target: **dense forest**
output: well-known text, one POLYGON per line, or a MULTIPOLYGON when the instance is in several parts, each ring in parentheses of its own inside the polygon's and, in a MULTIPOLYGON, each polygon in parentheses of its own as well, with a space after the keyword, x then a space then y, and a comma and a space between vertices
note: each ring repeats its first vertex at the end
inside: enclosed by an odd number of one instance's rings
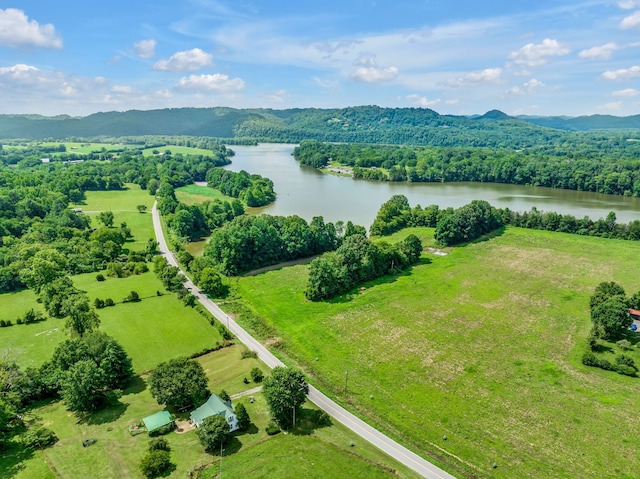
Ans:
POLYGON ((98 113, 80 118, 66 116, 46 117, 35 115, 0 115, 0 138, 15 138, 34 139, 79 137, 88 138, 123 137, 150 135, 183 135, 224 139, 229 144, 236 142, 248 144, 257 140, 271 142, 298 142, 309 139, 332 142, 507 148, 518 149, 536 146, 571 147, 577 148, 583 145, 597 146, 604 137, 614 136, 624 143, 628 139, 638 139, 639 117, 582 117, 578 123, 565 124, 558 119, 549 119, 545 125, 542 118, 515 118, 498 111, 492 111, 480 116, 471 117, 443 115, 427 108, 383 108, 376 106, 358 106, 338 109, 317 109, 313 108, 281 110, 265 109, 190 108, 98 113), (620 131, 603 133, 597 130, 613 129, 620 131), (572 129, 593 131, 567 131, 572 129))
POLYGON ((541 186, 631 196, 640 196, 640 142, 629 142, 620 138, 608 137, 595 146, 586 144, 579 148, 564 146, 556 148, 542 147, 522 150, 454 147, 425 147, 387 146, 356 144, 333 144, 307 140, 294 149, 294 156, 300 163, 319 168, 325 167, 331 162, 352 167, 353 177, 384 181, 433 182, 474 181, 541 186))

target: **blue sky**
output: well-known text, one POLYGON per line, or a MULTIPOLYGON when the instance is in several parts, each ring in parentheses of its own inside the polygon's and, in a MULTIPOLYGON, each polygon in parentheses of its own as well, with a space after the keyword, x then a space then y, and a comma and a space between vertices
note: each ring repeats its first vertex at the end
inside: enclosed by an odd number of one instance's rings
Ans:
POLYGON ((324 108, 374 104, 389 107, 427 107, 444 114, 478 114, 496 108, 513 115, 567 115, 604 114, 625 115, 640 114, 640 0, 581 1, 373 0, 276 1, 162 0, 83 2, 64 0, 24 0, 0 7, 0 113, 24 113, 84 115, 99 111, 195 106, 265 107, 269 108, 314 107, 324 108))

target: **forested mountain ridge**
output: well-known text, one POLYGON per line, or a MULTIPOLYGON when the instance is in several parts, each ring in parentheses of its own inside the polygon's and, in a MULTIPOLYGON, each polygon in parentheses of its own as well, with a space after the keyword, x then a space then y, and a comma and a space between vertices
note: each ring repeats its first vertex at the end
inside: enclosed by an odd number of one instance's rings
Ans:
POLYGON ((535 146, 549 146, 568 142, 581 143, 580 133, 565 131, 571 129, 599 128, 640 129, 640 116, 623 118, 603 116, 575 119, 531 117, 515 118, 496 110, 474 117, 443 115, 426 108, 383 108, 376 106, 358 106, 338 109, 319 109, 313 108, 280 110, 266 109, 201 108, 177 108, 156 110, 96 113, 83 118, 66 116, 44 117, 37 115, 0 115, 0 138, 19 138, 32 139, 106 136, 110 137, 152 135, 186 135, 225 138, 243 137, 276 142, 299 142, 306 139, 335 142, 379 143, 445 146, 525 148, 535 146))

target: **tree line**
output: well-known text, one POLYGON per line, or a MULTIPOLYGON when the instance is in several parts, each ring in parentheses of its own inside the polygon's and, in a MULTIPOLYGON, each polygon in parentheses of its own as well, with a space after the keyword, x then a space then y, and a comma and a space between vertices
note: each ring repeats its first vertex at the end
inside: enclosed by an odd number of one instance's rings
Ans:
POLYGON ((603 139, 600 145, 587 144, 570 147, 566 145, 537 147, 524 149, 452 147, 418 147, 353 144, 331 144, 314 141, 303 141, 294 151, 294 156, 300 163, 319 168, 324 167, 331 161, 353 168, 353 177, 379 181, 416 182, 488 182, 548 187, 640 197, 640 142, 609 139, 603 139))
POLYGON ((256 174, 250 174, 243 170, 239 172, 221 169, 212 169, 208 171, 206 178, 209 186, 220 191, 224 194, 231 197, 238 198, 250 207, 257 207, 266 205, 274 201, 276 196, 273 187, 273 182, 269 179, 256 174))

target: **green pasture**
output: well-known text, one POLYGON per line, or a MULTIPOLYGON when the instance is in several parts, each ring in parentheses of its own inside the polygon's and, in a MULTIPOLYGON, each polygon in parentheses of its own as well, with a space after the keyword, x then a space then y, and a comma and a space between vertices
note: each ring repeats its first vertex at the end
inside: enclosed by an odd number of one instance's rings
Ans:
POLYGON ((212 150, 182 146, 170 145, 165 145, 165 146, 143 149, 142 152, 144 156, 151 156, 155 155, 154 150, 158 151, 160 153, 164 153, 169 150, 172 154, 193 155, 213 156, 212 150))
MULTIPOLYGON (((80 154, 99 153, 103 151, 103 147, 105 151, 121 150, 124 148, 136 148, 136 145, 110 144, 109 143, 71 142, 54 142, 50 143, 42 143, 42 146, 52 146, 56 147, 60 144, 64 144, 66 147, 66 153, 75 153, 80 154)), ((59 152, 54 152, 51 154, 55 156, 60 154, 59 152)))
POLYGON ((200 351, 211 348, 222 342, 220 334, 206 319, 194 309, 187 307, 172 293, 166 293, 161 282, 152 271, 144 274, 99 282, 95 280, 96 273, 91 273, 74 277, 75 286, 87 292, 92 302, 97 297, 102 299, 111 298, 118 304, 114 306, 97 310, 101 320, 101 330, 117 339, 132 358, 135 372, 149 371, 159 363, 178 356, 189 356, 200 351), (121 303, 122 299, 132 291, 136 291, 142 300, 134 303, 121 303), (162 296, 157 296, 157 291, 164 292, 162 296))
POLYGON ((194 204, 200 204, 206 201, 218 200, 227 201, 233 201, 234 198, 224 195, 220 191, 206 186, 192 185, 188 185, 179 188, 175 191, 177 199, 181 202, 189 205, 194 204))
MULTIPOLYGON (((55 446, 35 453, 22 451, 15 446, 0 457, 0 478, 22 479, 41 478, 75 479, 81 477, 100 479, 115 478, 142 478, 138 465, 147 448, 149 439, 147 434, 131 436, 128 431, 129 426, 162 409, 151 396, 143 376, 124 392, 117 405, 99 412, 80 418, 67 411, 62 402, 53 403, 34 410, 25 416, 27 422, 42 424, 54 431, 60 440, 55 446), (96 443, 86 448, 82 447, 82 440, 97 439, 96 443), (24 465, 21 470, 17 466, 20 461, 24 465)), ((243 471, 254 471, 259 464, 264 471, 282 470, 287 465, 297 468, 292 457, 283 463, 283 456, 288 449, 308 467, 313 461, 314 471, 334 471, 333 477, 341 477, 340 470, 356 477, 394 477, 389 471, 395 466, 393 461, 340 426, 325 427, 314 430, 308 420, 314 409, 309 403, 301 408, 297 434, 268 436, 264 430, 269 420, 266 404, 261 393, 252 393, 253 402, 246 396, 233 400, 235 404, 243 402, 252 420, 252 427, 246 432, 236 432, 224 451, 223 474, 228 464, 230 477, 267 477, 262 472, 243 474, 243 471), (354 442, 354 447, 349 446, 350 441, 354 442)), ((254 388, 256 383, 244 384, 242 378, 249 377, 249 371, 256 366, 266 369, 257 359, 241 359, 242 346, 231 346, 198 358, 205 368, 211 390, 217 392, 223 389, 233 395, 254 388)), ((219 455, 205 453, 194 431, 182 434, 172 433, 164 436, 171 446, 171 460, 177 467, 167 478, 184 478, 197 466, 211 469, 204 472, 204 477, 214 477, 219 467, 219 455)), ((416 478, 399 468, 397 478, 416 478)), ((188 412, 179 416, 188 418, 188 412)), ((313 474, 305 477, 321 477, 313 474)))
MULTIPOLYGON (((587 346, 586 337, 590 328, 589 297, 600 281, 618 281, 630 294, 640 289, 637 267, 640 248, 638 243, 511 228, 492 238, 449 250, 446 257, 424 252, 422 262, 406 273, 364 284, 363 288, 326 302, 312 303, 303 298, 308 266, 301 265, 238 279, 237 289, 242 301, 274 328, 289 361, 297 361, 318 385, 363 417, 425 457, 430 458, 458 477, 615 478, 637 478, 640 456, 639 433, 640 380, 581 365, 580 359, 587 346), (343 393, 348 370, 348 391, 343 393)), ((640 351, 629 352, 640 366, 640 351)), ((432 231, 424 229, 420 235, 427 240, 432 231)))
POLYGON ((126 184, 127 189, 118 191, 89 191, 85 193, 86 199, 80 204, 70 205, 71 208, 81 208, 83 212, 91 217, 93 227, 101 226, 96 217, 101 211, 112 211, 114 215, 114 226, 118 227, 122 222, 126 222, 133 235, 133 240, 125 245, 125 247, 138 250, 144 249, 149 238, 155 239, 151 214, 154 198, 145 190, 141 190, 138 184, 126 184), (144 205, 148 207, 146 213, 140 213, 137 209, 137 205, 144 205))

